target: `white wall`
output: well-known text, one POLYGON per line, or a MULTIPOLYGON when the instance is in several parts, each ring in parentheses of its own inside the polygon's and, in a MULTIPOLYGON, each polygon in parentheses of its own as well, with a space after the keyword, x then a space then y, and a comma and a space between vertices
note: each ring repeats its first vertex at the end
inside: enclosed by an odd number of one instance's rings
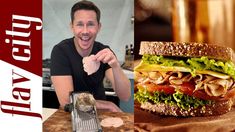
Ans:
MULTIPOLYGON (((119 60, 120 61, 124 61, 125 47, 126 43, 127 44, 133 43, 134 39, 134 26, 131 22, 131 18, 134 14, 134 0, 91 0, 100 8, 101 12, 101 22, 102 26, 101 30, 98 35, 96 40, 110 46, 113 51, 115 52, 119 60)), ((71 6, 79 0, 43 0, 43 59, 50 58, 51 51, 54 45, 59 43, 62 40, 73 36, 70 30, 69 24, 70 22, 70 14, 71 6)))

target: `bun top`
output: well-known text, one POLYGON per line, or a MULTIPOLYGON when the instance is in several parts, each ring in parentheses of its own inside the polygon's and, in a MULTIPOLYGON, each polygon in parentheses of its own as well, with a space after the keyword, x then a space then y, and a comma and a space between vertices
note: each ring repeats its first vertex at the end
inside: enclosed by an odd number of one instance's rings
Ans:
POLYGON ((139 54, 142 55, 146 54, 155 55, 169 56, 184 57, 199 57, 206 56, 211 59, 221 60, 225 61, 232 60, 233 58, 233 50, 230 48, 217 45, 204 43, 184 42, 158 42, 142 41, 140 46, 140 50, 139 54))

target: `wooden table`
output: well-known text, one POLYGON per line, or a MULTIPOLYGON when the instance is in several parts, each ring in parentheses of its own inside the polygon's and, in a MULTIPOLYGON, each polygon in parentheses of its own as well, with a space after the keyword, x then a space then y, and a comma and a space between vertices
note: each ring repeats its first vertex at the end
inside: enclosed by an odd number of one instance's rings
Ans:
POLYGON ((135 124, 135 131, 138 132, 146 131, 151 132, 156 132, 154 131, 161 132, 179 132, 177 131, 184 132, 230 132, 235 131, 235 106, 232 107, 231 111, 225 114, 216 116, 200 117, 180 117, 166 116, 162 116, 145 111, 135 105, 134 111, 135 110, 134 116, 135 116, 134 120, 135 124))
MULTIPOLYGON (((43 124, 43 132, 71 132, 72 130, 71 118, 71 114, 61 109, 58 109, 55 113, 46 120, 43 124)), ((102 127, 103 131, 106 132, 134 132, 134 115, 130 113, 126 113, 120 112, 117 113, 104 111, 98 111, 99 120, 101 121, 103 119, 107 117, 119 117, 124 121, 124 125, 121 126, 116 128, 112 127, 102 127)))

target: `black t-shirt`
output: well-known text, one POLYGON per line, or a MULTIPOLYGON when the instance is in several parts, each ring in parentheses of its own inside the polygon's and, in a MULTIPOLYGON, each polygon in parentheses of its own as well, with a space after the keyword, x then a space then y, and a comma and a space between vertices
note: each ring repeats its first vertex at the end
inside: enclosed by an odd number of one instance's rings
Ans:
MULTIPOLYGON (((104 100, 106 99, 105 94, 103 83, 103 80, 105 75, 105 71, 110 68, 110 66, 101 62, 100 67, 98 71, 88 76, 86 72, 84 71, 83 66, 82 60, 83 58, 77 51, 72 37, 68 39, 64 40, 58 44, 54 46, 54 47, 51 54, 51 76, 62 75, 71 75, 73 79, 74 91, 79 91, 79 92, 83 91, 87 91, 93 94, 96 99, 100 99, 104 100)), ((94 55, 104 48, 109 48, 109 46, 104 45, 98 42, 95 42, 92 49, 91 54, 95 54, 94 55)))

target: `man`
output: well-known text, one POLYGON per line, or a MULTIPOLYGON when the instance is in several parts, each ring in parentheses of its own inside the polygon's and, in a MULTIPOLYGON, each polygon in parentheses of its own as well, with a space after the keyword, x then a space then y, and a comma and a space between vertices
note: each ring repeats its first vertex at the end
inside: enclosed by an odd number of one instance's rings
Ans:
POLYGON ((113 103, 105 100, 105 93, 103 85, 103 81, 104 77, 110 80, 113 88, 119 98, 120 99, 126 101, 130 98, 130 82, 123 72, 117 59, 113 52, 107 46, 95 41, 97 35, 101 27, 100 18, 100 10, 92 2, 88 1, 81 1, 73 5, 71 9, 71 29, 75 37, 64 40, 58 44, 54 46, 51 55, 51 79, 57 95, 59 101, 62 108, 69 102, 69 93, 72 91, 88 91, 93 94, 96 100, 96 105, 97 109, 107 109, 111 111, 115 112, 122 111, 113 103), (100 66, 97 72, 89 75, 83 70, 83 65, 82 60, 85 56, 95 55, 93 57, 93 61, 100 62, 100 66))

